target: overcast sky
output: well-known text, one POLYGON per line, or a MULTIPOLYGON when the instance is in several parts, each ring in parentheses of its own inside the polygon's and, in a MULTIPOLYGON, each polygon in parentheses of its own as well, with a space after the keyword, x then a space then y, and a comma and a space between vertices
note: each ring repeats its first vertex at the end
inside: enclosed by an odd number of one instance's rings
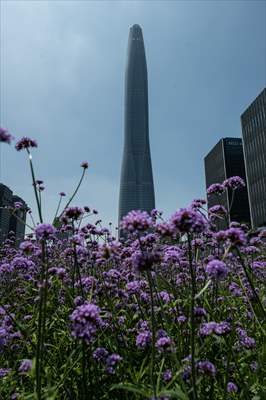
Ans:
MULTIPOLYGON (((90 168, 75 204, 97 208, 104 222, 117 222, 120 173, 123 143, 123 115, 124 77, 129 27, 135 23, 140 24, 143 30, 148 68, 149 88, 150 139, 157 208, 164 210, 166 216, 180 207, 186 206, 191 200, 206 195, 203 158, 221 137, 241 137, 240 115, 266 84, 266 1, 110 1, 5 1, 1 2, 1 124, 18 138, 25 135, 37 139, 39 147, 33 153, 37 177, 45 182, 44 211, 46 222, 51 221, 57 204, 58 192, 63 191, 70 194, 81 173, 80 162, 88 160, 90 168)), ((1 145, 1 180, 33 207, 33 195, 26 153, 18 153, 11 147, 1 145)))

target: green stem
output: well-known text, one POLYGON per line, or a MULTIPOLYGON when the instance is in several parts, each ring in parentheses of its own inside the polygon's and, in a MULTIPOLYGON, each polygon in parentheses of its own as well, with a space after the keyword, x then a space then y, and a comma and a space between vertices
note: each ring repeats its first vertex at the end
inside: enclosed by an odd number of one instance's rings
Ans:
POLYGON ((83 170, 82 175, 76 188, 74 192, 67 203, 63 210, 58 218, 60 219, 60 217, 61 217, 63 213, 67 208, 70 204, 73 199, 78 191, 84 177, 86 169, 84 167, 83 170))
POLYGON ((57 217, 58 212, 61 204, 62 198, 62 196, 60 196, 60 197, 56 211, 53 221, 55 222, 57 217))
POLYGON ((150 292, 151 302, 151 313, 152 333, 152 349, 151 368, 151 380, 153 391, 153 395, 155 399, 157 396, 156 385, 154 373, 155 363, 155 333, 156 327, 155 322, 154 303, 153 289, 153 285, 151 273, 150 271, 147 271, 147 274, 150 292))
POLYGON ((42 376, 42 356, 43 350, 42 345, 43 341, 42 336, 43 322, 43 304, 44 300, 43 287, 45 271, 45 246, 43 241, 42 243, 42 251, 41 274, 41 281, 40 279, 41 285, 40 289, 39 312, 38 321, 37 338, 36 361, 36 388, 37 396, 38 400, 41 400, 42 376))
POLYGON ((40 222, 43 223, 42 215, 41 210, 41 206, 39 202, 37 190, 36 186, 36 182, 33 165, 32 161, 32 157, 30 152, 28 148, 26 149, 27 151, 29 156, 30 168, 32 177, 33 185, 34 189, 35 197, 37 204, 38 211, 40 222))
POLYGON ((195 358, 195 328, 194 307, 196 291, 196 287, 195 272, 193 267, 192 258, 191 240, 189 232, 187 235, 188 241, 188 246, 189 264, 191 279, 191 298, 190 307, 191 329, 191 356, 192 378, 193 400, 197 400, 198 396, 197 397, 196 379, 195 358))

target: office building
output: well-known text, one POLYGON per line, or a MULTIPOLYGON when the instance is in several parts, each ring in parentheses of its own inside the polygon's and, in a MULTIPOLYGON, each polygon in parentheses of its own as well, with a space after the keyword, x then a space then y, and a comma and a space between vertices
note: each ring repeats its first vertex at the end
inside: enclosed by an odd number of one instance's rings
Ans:
POLYGON ((9 226, 11 213, 9 207, 12 206, 12 192, 8 187, 3 184, 0 183, 0 243, 2 243, 7 237, 9 230, 9 226))
POLYGON ((247 179, 251 215, 252 227, 257 228, 257 227, 266 226, 266 87, 263 90, 241 116, 241 121, 244 153, 245 159, 247 179))
POLYGON ((25 231, 26 214, 27 206, 23 199, 15 195, 13 195, 12 190, 5 185, 0 183, 0 245, 8 236, 9 232, 13 231, 15 235, 16 242, 18 245, 20 241, 24 239, 25 231))
MULTIPOLYGON (((240 176, 246 183, 246 177, 242 141, 240 138, 223 138, 217 143, 204 159, 205 165, 206 189, 213 183, 221 183, 226 179, 233 176, 240 176)), ((227 189, 224 193, 218 196, 214 194, 208 196, 208 208, 212 207, 213 205, 220 204, 224 206, 229 213, 229 222, 236 221, 242 223, 250 224, 250 214, 247 187, 236 190, 234 194, 232 190, 227 189)), ((223 220, 217 220, 217 226, 220 230, 226 228, 227 223, 223 220)))

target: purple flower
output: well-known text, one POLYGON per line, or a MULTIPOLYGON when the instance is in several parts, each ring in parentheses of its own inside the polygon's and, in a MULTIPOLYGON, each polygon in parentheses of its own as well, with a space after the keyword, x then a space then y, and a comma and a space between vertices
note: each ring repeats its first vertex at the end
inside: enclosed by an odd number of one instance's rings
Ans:
POLYGON ((0 378, 2 378, 6 376, 11 372, 11 368, 0 368, 0 378))
POLYGON ((229 239, 232 243, 233 244, 243 245, 246 241, 246 237, 244 232, 239 228, 236 228, 232 227, 223 232, 228 240, 229 239))
POLYGON ((23 149, 27 149, 31 147, 37 147, 37 142, 34 140, 27 137, 23 137, 16 143, 15 147, 17 151, 19 151, 23 149))
POLYGON ((142 272, 140 271, 150 270, 154 264, 160 260, 159 255, 158 253, 145 251, 145 252, 140 251, 136 251, 131 255, 132 264, 136 270, 142 272))
POLYGON ((207 316, 207 313, 205 309, 201 307, 195 307, 194 310, 194 315, 197 317, 203 317, 207 316))
POLYGON ((210 214, 225 215, 227 212, 226 208, 224 206, 220 205, 215 205, 211 207, 210 207, 208 211, 209 213, 210 214))
POLYGON ((183 208, 176 212, 170 219, 171 224, 176 228, 178 232, 182 233, 186 233, 191 232, 198 233, 203 232, 206 228, 206 222, 202 215, 198 212, 192 209, 188 208, 183 208))
POLYGON ((150 331, 149 330, 145 330, 141 332, 137 335, 136 342, 136 346, 139 348, 144 348, 151 343, 151 338, 152 336, 150 331))
POLYGON ((119 355, 114 353, 114 354, 109 355, 106 360, 106 372, 112 375, 115 373, 115 368, 118 362, 120 362, 122 359, 123 358, 119 355))
POLYGON ((163 375, 163 379, 165 382, 169 382, 172 378, 172 373, 170 369, 168 369, 164 371, 163 375))
POLYGON ((223 186, 226 188, 229 188, 234 190, 240 188, 241 188, 246 186, 244 181, 241 177, 237 176, 234 176, 227 179, 223 182, 223 186))
POLYGON ((218 183, 213 183, 215 184, 210 185, 207 190, 207 194, 209 195, 214 194, 219 194, 219 195, 223 193, 224 191, 224 186, 222 184, 218 183))
POLYGON ((105 361, 105 359, 106 359, 108 355, 108 351, 104 348, 102 347, 98 347, 100 348, 96 348, 96 349, 93 353, 93 358, 98 361, 105 361))
POLYGON ((204 199, 194 199, 191 204, 190 207, 193 209, 197 209, 202 207, 204 207, 202 206, 206 204, 206 200, 204 199))
POLYGON ((230 325, 228 322, 224 322, 218 323, 212 321, 210 322, 201 324, 199 332, 201 336, 208 336, 212 334, 215 334, 220 336, 229 333, 231 330, 230 325))
POLYGON ((65 192, 61 192, 58 194, 62 197, 66 196, 65 192))
POLYGON ((172 345, 173 344, 171 338, 167 336, 162 336, 164 337, 160 337, 156 342, 156 346, 160 353, 161 352, 169 351, 173 350, 172 345))
POLYGON ((19 247, 24 253, 28 255, 33 253, 33 252, 35 248, 34 244, 30 241, 27 241, 27 240, 23 242, 19 245, 19 247))
POLYGON ((10 141, 14 139, 12 135, 9 134, 7 130, 1 127, 0 128, 0 142, 6 143, 9 144, 12 142, 10 141))
POLYGON ((124 216, 120 224, 121 228, 122 229, 131 233, 137 231, 144 231, 148 229, 152 226, 153 222, 151 217, 150 216, 146 211, 134 210, 130 212, 125 216, 124 216))
POLYGON ((81 167, 85 169, 87 169, 89 165, 87 161, 85 161, 81 163, 81 167))
POLYGON ((232 382, 228 382, 227 387, 227 392, 230 393, 237 392, 238 390, 238 389, 237 385, 232 382))
POLYGON ((73 312, 70 316, 72 323, 72 328, 71 333, 74 338, 79 339, 84 339, 89 344, 94 338, 98 328, 102 325, 102 321, 99 314, 100 310, 96 305, 89 303, 85 303, 85 304, 78 306, 73 312))
POLYGON ((51 225, 49 224, 44 223, 37 225, 37 227, 35 229, 36 238, 39 239, 47 239, 49 238, 56 233, 56 229, 51 225))
POLYGON ((31 370, 32 366, 32 360, 28 359, 23 359, 21 363, 19 368, 19 372, 24 373, 26 373, 31 370))
POLYGON ((64 213, 64 216, 70 219, 77 220, 84 214, 84 212, 83 208, 77 207, 70 207, 66 209, 64 213))
POLYGON ((213 377, 216 375, 216 369, 214 365, 214 364, 207 360, 205 361, 200 361, 197 363, 197 367, 199 371, 200 372, 213 377))
POLYGON ((207 264, 206 269, 207 274, 212 278, 219 279, 223 279, 227 276, 228 272, 228 269, 224 262, 223 262, 219 260, 212 260, 207 264))

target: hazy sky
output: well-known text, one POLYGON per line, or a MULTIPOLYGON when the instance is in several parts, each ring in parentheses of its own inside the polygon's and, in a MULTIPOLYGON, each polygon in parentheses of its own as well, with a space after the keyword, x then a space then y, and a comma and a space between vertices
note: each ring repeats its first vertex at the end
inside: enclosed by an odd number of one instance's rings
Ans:
MULTIPOLYGON (((1 125, 8 128, 13 135, 19 137, 26 135, 36 139, 40 147, 33 152, 38 178, 44 180, 46 187, 44 205, 46 222, 50 221, 56 208, 58 192, 63 191, 70 194, 81 173, 80 162, 87 159, 91 166, 75 204, 97 208, 105 223, 117 223, 119 187, 123 140, 123 110, 124 76, 129 28, 134 23, 140 24, 143 30, 148 68, 149 86, 150 138, 157 208, 165 210, 166 217, 179 207, 186 206, 192 199, 204 196, 205 184, 203 157, 222 136, 241 136, 240 115, 266 84, 266 1, 150 1, 5 1, 1 2, 1 125)), ((33 205, 33 196, 29 170, 25 152, 17 153, 13 148, 1 145, 1 181, 26 200, 29 205, 33 205)))

